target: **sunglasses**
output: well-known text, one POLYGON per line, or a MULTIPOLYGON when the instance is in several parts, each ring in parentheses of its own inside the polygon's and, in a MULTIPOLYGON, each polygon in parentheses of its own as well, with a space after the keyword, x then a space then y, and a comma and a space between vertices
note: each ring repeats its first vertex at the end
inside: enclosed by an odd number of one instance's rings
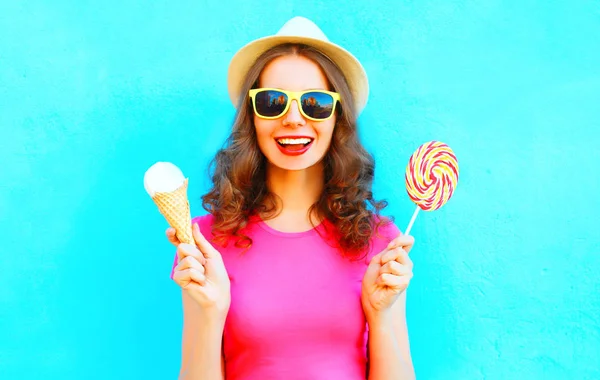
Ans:
POLYGON ((333 116, 337 102, 341 101, 339 93, 322 90, 310 90, 297 92, 271 88, 259 88, 257 89, 251 89, 249 93, 253 106, 255 114, 259 117, 265 119, 275 119, 280 117, 288 111, 292 100, 297 100, 301 114, 306 118, 315 121, 324 121, 329 119, 333 116))

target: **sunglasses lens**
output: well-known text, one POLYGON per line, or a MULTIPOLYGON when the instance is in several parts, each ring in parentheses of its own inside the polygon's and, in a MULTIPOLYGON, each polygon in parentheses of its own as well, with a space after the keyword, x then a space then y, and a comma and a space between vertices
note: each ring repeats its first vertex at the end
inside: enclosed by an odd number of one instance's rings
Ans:
POLYGON ((260 115, 266 117, 276 117, 282 114, 286 107, 288 101, 288 97, 283 93, 279 91, 271 90, 266 90, 258 92, 255 96, 255 104, 256 112, 260 115))
POLYGON ((334 106, 334 98, 330 94, 319 92, 310 92, 305 94, 301 98, 302 108, 305 114, 312 118, 317 119, 324 119, 328 118, 332 114, 334 106))

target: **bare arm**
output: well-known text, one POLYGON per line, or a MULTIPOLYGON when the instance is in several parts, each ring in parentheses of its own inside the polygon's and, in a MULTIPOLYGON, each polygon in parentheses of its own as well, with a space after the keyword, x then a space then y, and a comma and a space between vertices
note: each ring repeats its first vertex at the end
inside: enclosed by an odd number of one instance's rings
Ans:
POLYGON ((182 288, 183 322, 182 347, 182 359, 179 378, 189 380, 224 380, 224 360, 222 354, 222 343, 224 326, 230 303, 230 282, 221 255, 202 235, 197 224, 193 224, 193 231, 195 244, 180 243, 176 236, 175 228, 168 228, 166 233, 170 242, 177 247, 178 262, 173 271, 173 280, 182 288))
POLYGON ((182 360, 179 378, 189 380, 224 380, 224 360, 222 354, 222 340, 224 325, 224 320, 205 315, 200 307, 189 295, 186 290, 182 289, 182 297, 184 320, 183 324, 182 345, 182 360))
POLYGON ((399 297, 390 309, 390 313, 378 320, 369 322, 369 341, 368 345, 369 353, 369 380, 396 380, 415 379, 415 374, 410 353, 410 349, 406 319, 406 290, 399 297))

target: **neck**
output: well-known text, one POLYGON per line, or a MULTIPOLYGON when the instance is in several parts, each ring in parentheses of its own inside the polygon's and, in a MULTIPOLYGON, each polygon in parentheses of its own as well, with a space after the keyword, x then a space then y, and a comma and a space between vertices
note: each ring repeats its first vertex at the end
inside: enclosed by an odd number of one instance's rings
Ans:
POLYGON ((298 216, 303 215, 308 217, 308 211, 313 204, 319 199, 323 189, 324 177, 323 165, 320 163, 303 170, 292 171, 279 168, 269 164, 267 168, 267 184, 269 191, 277 195, 281 201, 278 205, 278 211, 280 211, 280 215, 294 215, 298 216))

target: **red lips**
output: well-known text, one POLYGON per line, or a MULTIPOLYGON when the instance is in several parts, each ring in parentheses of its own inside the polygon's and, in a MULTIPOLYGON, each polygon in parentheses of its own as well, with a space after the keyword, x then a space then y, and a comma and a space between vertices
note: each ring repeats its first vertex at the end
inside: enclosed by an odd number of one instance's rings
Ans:
POLYGON ((313 137, 305 136, 283 136, 275 138, 277 146, 282 153, 289 156, 296 156, 301 155, 310 149, 311 146, 314 141, 313 137), (279 144, 277 140, 286 138, 287 139, 295 139, 304 138, 312 140, 303 147, 298 149, 299 144, 290 145, 288 146, 279 144))

